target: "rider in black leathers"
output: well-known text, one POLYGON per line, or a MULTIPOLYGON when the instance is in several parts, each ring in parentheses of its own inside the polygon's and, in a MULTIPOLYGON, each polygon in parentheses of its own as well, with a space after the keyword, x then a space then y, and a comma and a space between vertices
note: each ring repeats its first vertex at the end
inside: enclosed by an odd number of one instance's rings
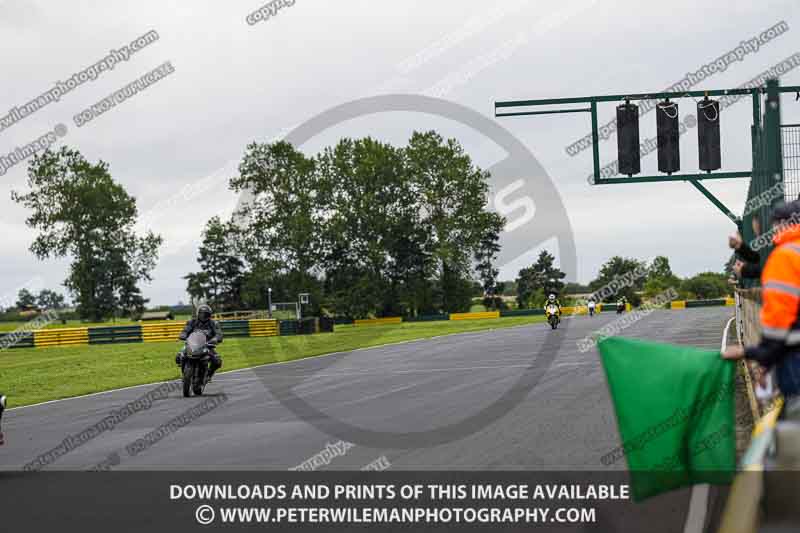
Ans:
MULTIPOLYGON (((202 331, 206 336, 207 341, 209 345, 211 358, 206 382, 210 381, 213 375, 222 365, 222 359, 216 351, 215 346, 223 341, 223 334, 222 329, 219 323, 211 319, 212 311, 208 305, 203 304, 198 309, 196 319, 192 319, 187 322, 179 337, 180 341, 185 341, 192 332, 198 330, 202 331)), ((176 364, 182 367, 185 347, 176 357, 176 364)))

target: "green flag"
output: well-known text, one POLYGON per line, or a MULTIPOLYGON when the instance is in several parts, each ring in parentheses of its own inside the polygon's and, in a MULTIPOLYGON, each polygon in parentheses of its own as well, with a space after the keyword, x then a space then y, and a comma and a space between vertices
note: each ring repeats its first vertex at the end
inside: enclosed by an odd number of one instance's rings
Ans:
POLYGON ((610 336, 599 342, 598 346, 616 413, 622 445, 604 456, 601 461, 608 466, 626 456, 630 472, 632 495, 636 501, 683 486, 699 483, 725 484, 731 482, 736 467, 735 426, 735 363, 720 359, 720 352, 610 336))

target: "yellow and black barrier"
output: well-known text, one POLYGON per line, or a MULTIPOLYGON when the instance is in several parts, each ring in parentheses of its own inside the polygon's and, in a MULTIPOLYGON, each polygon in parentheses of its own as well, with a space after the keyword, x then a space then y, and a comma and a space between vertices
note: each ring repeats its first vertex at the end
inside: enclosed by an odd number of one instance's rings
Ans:
MULTIPOLYGON (((19 342, 9 343, 10 348, 37 347, 73 346, 103 344, 177 341, 186 323, 173 321, 147 322, 135 325, 70 328, 53 328, 29 331, 19 335, 19 342)), ((241 320, 220 322, 225 337, 255 337, 274 336, 282 334, 278 319, 259 319, 257 320, 241 320)), ((284 335, 306 333, 295 328, 284 328, 284 335)), ((6 337, 13 336, 14 332, 8 332, 1 336, 6 337)), ((332 331, 332 325, 326 325, 326 331, 332 331)), ((318 327, 308 333, 317 332, 318 327)))
POLYGON ((449 320, 465 320, 488 319, 493 319, 500 318, 501 316, 499 311, 487 311, 483 312, 454 313, 449 315, 449 320))
POLYGON ((257 319, 248 321, 249 323, 249 336, 254 337, 277 336, 279 335, 279 329, 278 320, 274 319, 257 319))
POLYGON ((34 331, 34 347, 62 346, 89 345, 89 328, 84 327, 82 328, 57 328, 34 331))
POLYGON ((384 317, 382 318, 362 319, 358 319, 354 321, 354 325, 358 326, 377 325, 394 324, 398 324, 402 322, 402 317, 384 317))

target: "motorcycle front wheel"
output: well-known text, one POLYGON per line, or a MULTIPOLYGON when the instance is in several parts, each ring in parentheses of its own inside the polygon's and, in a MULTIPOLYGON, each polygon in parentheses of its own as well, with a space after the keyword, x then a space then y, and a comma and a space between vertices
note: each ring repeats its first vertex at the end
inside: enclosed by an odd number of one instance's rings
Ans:
POLYGON ((183 388, 183 397, 190 397, 191 394, 190 391, 192 383, 192 379, 194 374, 194 366, 188 362, 185 362, 183 369, 183 380, 182 384, 183 388))
POLYGON ((205 382, 205 377, 208 371, 208 368, 204 366, 198 367, 195 373, 194 378, 193 387, 193 391, 196 396, 201 396, 203 393, 205 382))

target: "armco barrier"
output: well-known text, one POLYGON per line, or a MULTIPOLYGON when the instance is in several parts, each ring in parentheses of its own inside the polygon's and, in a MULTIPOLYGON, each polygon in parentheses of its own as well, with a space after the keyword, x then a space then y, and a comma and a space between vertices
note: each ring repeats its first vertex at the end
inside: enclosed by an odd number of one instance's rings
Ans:
POLYGON ((504 310, 500 311, 500 316, 503 317, 528 316, 537 315, 544 315, 544 309, 517 309, 515 310, 504 310))
POLYGON ((298 334, 308 335, 309 334, 314 334, 319 332, 319 322, 317 318, 313 317, 303 318, 298 321, 298 334))
POLYGON ((404 317, 403 320, 405 322, 419 322, 440 321, 444 321, 449 320, 449 315, 445 313, 441 314, 421 315, 410 317, 404 317))
POLYGON ((686 308, 702 307, 713 306, 726 306, 726 299, 710 299, 708 300, 690 300, 686 301, 686 308))
POLYGON ((298 335, 298 326, 299 324, 297 320, 279 320, 279 336, 298 335))
POLYGON ((250 336, 249 320, 231 320, 229 321, 223 321, 219 322, 222 329, 224 337, 246 337, 250 336))
POLYGON ((85 345, 89 344, 88 328, 61 328, 47 329, 34 331, 34 345, 37 347, 52 346, 62 346, 85 345))
POLYGON ((450 320, 462 320, 485 319, 491 319, 500 318, 500 311, 490 311, 488 312, 457 313, 450 314, 450 320))
POLYGON ((174 340, 178 340, 179 335, 183 329, 185 323, 172 321, 170 322, 147 323, 141 324, 142 338, 143 342, 156 342, 174 340))
POLYGON ((251 338, 252 337, 277 336, 279 334, 278 319, 258 319, 249 321, 249 330, 251 338))
POLYGON ((134 342, 142 342, 142 333, 141 326, 136 325, 134 326, 120 326, 98 327, 88 328, 88 332, 89 344, 133 343, 134 342))
POLYGON ((397 324, 402 322, 402 317, 383 317, 385 318, 363 319, 354 320, 354 324, 357 326, 374 325, 397 324))
POLYGON ((25 332, 15 332, 11 331, 0 334, 0 347, 15 348, 34 347, 34 337, 33 332, 29 331, 25 332))

